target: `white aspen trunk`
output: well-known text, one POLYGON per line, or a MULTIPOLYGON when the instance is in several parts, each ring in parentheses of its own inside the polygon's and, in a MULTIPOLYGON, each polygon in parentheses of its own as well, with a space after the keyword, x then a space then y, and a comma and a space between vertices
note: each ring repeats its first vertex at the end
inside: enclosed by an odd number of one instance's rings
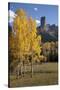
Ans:
POLYGON ((24 70, 24 60, 23 62, 23 78, 25 73, 24 70))
POLYGON ((21 69, 20 68, 21 72, 21 77, 22 75, 22 63, 21 61, 21 65, 20 67, 21 69))
MULTIPOLYGON (((32 59, 31 62, 31 77, 33 77, 33 61, 32 59)), ((33 57, 31 58, 33 59, 33 57)))

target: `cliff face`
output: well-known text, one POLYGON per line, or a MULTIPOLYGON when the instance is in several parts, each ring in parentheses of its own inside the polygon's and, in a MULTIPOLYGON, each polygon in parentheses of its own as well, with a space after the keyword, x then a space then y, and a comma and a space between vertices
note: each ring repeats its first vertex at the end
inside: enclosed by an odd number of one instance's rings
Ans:
POLYGON ((48 31, 47 29, 46 31, 41 29, 40 25, 38 28, 37 26, 37 34, 42 36, 42 42, 53 41, 58 41, 58 27, 56 26, 50 26, 48 31))

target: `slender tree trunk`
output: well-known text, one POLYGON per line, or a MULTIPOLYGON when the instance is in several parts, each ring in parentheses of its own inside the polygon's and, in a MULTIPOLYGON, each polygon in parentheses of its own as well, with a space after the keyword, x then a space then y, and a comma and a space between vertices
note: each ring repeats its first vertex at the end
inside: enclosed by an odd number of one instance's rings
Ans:
POLYGON ((22 75, 22 62, 21 60, 21 64, 20 69, 21 67, 20 71, 21 69, 21 77, 22 75))
POLYGON ((23 63, 23 78, 24 76, 24 72, 25 74, 24 69, 24 60, 23 63))
MULTIPOLYGON (((31 77, 33 77, 33 60, 31 60, 31 77)), ((33 58, 32 57, 32 59, 33 59, 33 58)))

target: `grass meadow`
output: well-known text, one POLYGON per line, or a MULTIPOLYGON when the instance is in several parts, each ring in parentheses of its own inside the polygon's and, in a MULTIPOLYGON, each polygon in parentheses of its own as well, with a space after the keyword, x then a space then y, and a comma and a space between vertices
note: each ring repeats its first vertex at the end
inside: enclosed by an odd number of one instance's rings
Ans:
POLYGON ((31 86, 38 86, 42 85, 40 86, 47 85, 54 85, 58 84, 58 63, 54 62, 52 63, 44 63, 37 65, 33 65, 33 71, 34 69, 33 77, 31 77, 31 72, 30 71, 31 67, 30 69, 31 66, 27 65, 25 67, 25 72, 24 77, 20 76, 19 76, 18 80, 16 76, 17 75, 12 74, 14 75, 10 75, 10 87, 20 87, 24 86, 22 87, 31 86))

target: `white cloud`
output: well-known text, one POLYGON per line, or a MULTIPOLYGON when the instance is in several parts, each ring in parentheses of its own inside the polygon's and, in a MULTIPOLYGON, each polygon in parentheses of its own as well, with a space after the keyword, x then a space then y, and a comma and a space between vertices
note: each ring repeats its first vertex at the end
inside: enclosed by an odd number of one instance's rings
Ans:
POLYGON ((11 23, 15 20, 14 19, 10 17, 9 22, 10 23, 11 23))
POLYGON ((9 16, 13 18, 17 15, 11 10, 9 10, 8 15, 9 16))
POLYGON ((41 22, 39 20, 35 20, 37 21, 35 22, 39 24, 41 22))
POLYGON ((37 27, 38 26, 40 25, 40 21, 38 20, 36 20, 37 27))
POLYGON ((9 23, 12 23, 13 22, 16 15, 15 12, 14 12, 11 10, 8 11, 9 23))
POLYGON ((39 9, 35 7, 34 10, 37 11, 39 9))

